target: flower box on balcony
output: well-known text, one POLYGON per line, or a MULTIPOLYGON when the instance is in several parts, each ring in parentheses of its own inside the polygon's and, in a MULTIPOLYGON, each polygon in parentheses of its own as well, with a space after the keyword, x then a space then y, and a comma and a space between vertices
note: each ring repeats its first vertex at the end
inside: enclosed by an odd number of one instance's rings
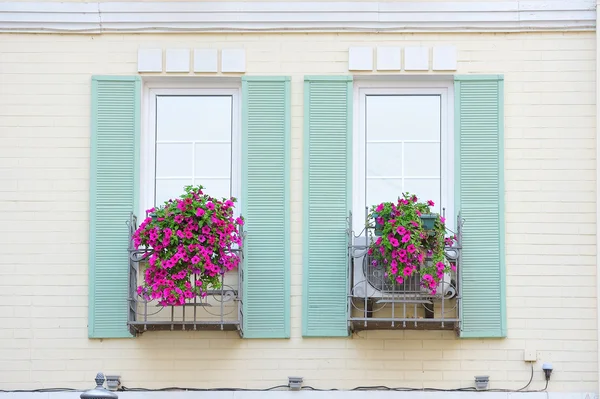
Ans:
MULTIPOLYGON (((439 214, 433 213, 428 214, 424 214, 420 216, 420 217, 424 230, 429 231, 434 229, 435 223, 439 216, 439 214)), ((374 212, 373 217, 375 221, 374 231, 374 235, 378 237, 382 236, 383 232, 383 224, 378 223, 377 220, 379 214, 374 212)))
POLYGON ((379 218, 379 214, 375 212, 371 215, 373 215, 373 219, 375 220, 374 232, 375 236, 381 236, 383 231, 383 224, 378 223, 377 220, 379 218))
POLYGON ((444 250, 447 241, 453 241, 450 237, 446 238, 445 220, 438 214, 431 212, 431 207, 435 206, 434 201, 419 202, 417 196, 409 193, 404 193, 402 198, 398 198, 398 202, 384 202, 372 207, 367 222, 368 228, 373 228, 376 239, 372 238, 367 253, 373 256, 372 266, 382 265, 385 269, 384 274, 387 279, 400 285, 415 274, 420 274, 420 285, 435 295, 440 283, 451 269, 451 265, 446 264, 444 250))
POLYGON ((439 215, 434 213, 429 213, 431 214, 424 214, 420 216, 421 221, 424 229, 427 230, 433 230, 435 225, 435 221, 438 219, 439 215))
POLYGON ((157 300, 160 306, 184 306, 187 301, 199 298, 205 298, 211 290, 221 289, 220 276, 238 267, 242 259, 233 248, 242 244, 239 230, 244 220, 240 217, 234 219, 234 209, 235 197, 221 200, 205 194, 202 186, 187 186, 183 195, 179 198, 167 201, 162 205, 147 211, 148 216, 133 233, 133 247, 137 251, 140 247, 153 250, 148 259, 148 266, 144 274, 144 283, 137 287, 137 294, 145 300, 157 300))

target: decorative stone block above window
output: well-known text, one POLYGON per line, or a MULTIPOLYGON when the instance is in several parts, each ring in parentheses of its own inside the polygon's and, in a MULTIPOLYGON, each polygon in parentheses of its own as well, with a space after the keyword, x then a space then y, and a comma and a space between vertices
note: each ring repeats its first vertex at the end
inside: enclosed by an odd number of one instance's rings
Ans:
POLYGON ((449 71, 457 69, 457 54, 456 47, 452 46, 441 46, 433 48, 433 71, 449 71))
POLYGON ((377 64, 376 68, 380 71, 397 71, 401 70, 401 47, 377 47, 377 64))
POLYGON ((162 49, 138 49, 138 72, 163 72, 162 63, 162 49))
POLYGON ((245 54, 245 50, 241 49, 223 49, 221 56, 221 72, 228 73, 240 73, 245 72, 246 66, 245 54))
POLYGON ((407 71, 429 71, 429 48, 425 47, 405 47, 405 65, 404 69, 407 71))
POLYGON ((194 72, 206 73, 207 72, 217 72, 218 68, 218 51, 215 49, 194 49, 194 72))
MULTIPOLYGON (((404 48, 404 62, 402 62, 402 48, 393 46, 382 46, 376 48, 376 71, 383 71, 457 71, 457 50, 455 46, 451 45, 444 46, 434 46, 433 48, 422 46, 411 46, 404 48), (433 56, 430 64, 430 52, 433 56)), ((348 51, 348 71, 373 71, 373 47, 350 47, 348 51)))
POLYGON ((360 71, 373 71, 373 48, 369 47, 349 47, 349 70, 360 71))
MULTIPOLYGON (((197 73, 215 73, 219 72, 219 65, 218 49, 194 49, 193 54, 193 66, 191 62, 191 49, 167 49, 165 57, 166 62, 163 68, 163 49, 138 49, 138 73, 145 73, 151 72, 156 73, 188 73, 191 71, 197 73)), ((245 49, 223 49, 221 56, 221 66, 220 72, 225 73, 245 73, 246 69, 245 49)))
POLYGON ((187 49, 166 49, 166 72, 190 72, 190 51, 187 49))

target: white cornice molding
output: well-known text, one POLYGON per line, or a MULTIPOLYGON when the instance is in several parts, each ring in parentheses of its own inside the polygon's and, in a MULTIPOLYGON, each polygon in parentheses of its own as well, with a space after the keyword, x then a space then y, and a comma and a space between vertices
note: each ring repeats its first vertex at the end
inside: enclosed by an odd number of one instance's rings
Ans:
POLYGON ((492 2, 482 0, 465 2, 358 2, 345 1, 299 2, 170 2, 26 2, 20 1, 0 2, 0 32, 63 33, 161 32, 259 32, 263 31, 288 32, 472 32, 574 31, 596 30, 596 0, 520 0, 492 2))

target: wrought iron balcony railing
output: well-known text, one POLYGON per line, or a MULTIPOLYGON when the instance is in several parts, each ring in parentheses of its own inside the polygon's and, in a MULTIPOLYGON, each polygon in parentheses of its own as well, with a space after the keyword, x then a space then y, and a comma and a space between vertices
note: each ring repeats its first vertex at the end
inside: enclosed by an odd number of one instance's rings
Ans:
MULTIPOLYGON (((185 304, 177 306, 163 306, 152 300, 147 300, 137 294, 137 288, 143 280, 146 261, 153 251, 146 249, 134 249, 132 236, 137 228, 137 219, 135 215, 131 215, 129 223, 130 238, 129 257, 129 303, 128 324, 131 334, 140 334, 146 331, 159 330, 220 330, 241 331, 242 319, 242 282, 243 274, 242 265, 241 261, 237 270, 220 276, 221 288, 207 291, 208 295, 204 298, 195 298, 187 300, 185 304)), ((235 249, 240 254, 243 258, 243 249, 235 249)))
POLYGON ((373 233, 372 229, 365 228, 356 235, 352 225, 352 213, 348 219, 348 263, 349 277, 348 314, 349 326, 353 331, 383 329, 455 330, 459 328, 460 317, 459 313, 460 295, 459 279, 461 252, 461 217, 457 218, 456 242, 453 246, 445 248, 446 258, 456 270, 446 274, 438 286, 436 294, 432 295, 429 290, 422 288, 420 275, 416 273, 401 284, 393 282, 386 276, 384 268, 380 265, 373 266, 367 251, 373 233))

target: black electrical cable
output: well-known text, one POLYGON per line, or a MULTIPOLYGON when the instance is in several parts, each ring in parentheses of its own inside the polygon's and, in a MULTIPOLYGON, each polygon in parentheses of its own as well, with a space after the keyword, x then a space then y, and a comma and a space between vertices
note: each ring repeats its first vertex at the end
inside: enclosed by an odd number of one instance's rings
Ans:
POLYGON ((528 388, 530 385, 533 379, 534 374, 534 370, 533 363, 531 363, 531 374, 529 382, 523 387, 518 390, 518 391, 522 391, 528 388))
MULTIPOLYGON (((192 388, 182 387, 146 388, 130 388, 122 385, 117 391, 124 392, 128 391, 133 392, 150 392, 183 391, 202 392, 211 391, 271 391, 279 389, 288 388, 288 385, 279 385, 261 389, 233 388, 192 388)), ((430 388, 389 387, 377 385, 379 386, 359 386, 348 390, 351 391, 393 391, 414 392, 418 391, 425 392, 472 392, 478 390, 474 387, 456 388, 452 389, 430 388)), ((85 390, 70 388, 43 388, 45 389, 23 390, 0 390, 3 393, 31 393, 54 392, 80 392, 85 390)), ((482 391, 489 392, 503 392, 507 393, 514 392, 543 392, 547 390, 549 383, 549 379, 546 380, 545 387, 541 390, 526 390, 532 382, 534 373, 533 363, 532 362, 530 380, 525 386, 517 390, 507 389, 488 389, 482 391)), ((335 388, 325 389, 321 389, 310 386, 303 386, 300 390, 323 391, 340 391, 335 388)))
POLYGON ((4 390, 0 389, 0 392, 5 393, 40 393, 61 392, 79 392, 83 390, 79 390, 72 388, 40 388, 42 389, 24 390, 4 390))
POLYGON ((197 388, 175 387, 155 388, 157 389, 145 388, 129 388, 125 386, 121 386, 118 391, 145 392, 151 391, 155 392, 166 391, 197 391, 201 392, 210 391, 269 391, 284 388, 288 388, 288 385, 278 385, 263 389, 232 388, 197 388))

